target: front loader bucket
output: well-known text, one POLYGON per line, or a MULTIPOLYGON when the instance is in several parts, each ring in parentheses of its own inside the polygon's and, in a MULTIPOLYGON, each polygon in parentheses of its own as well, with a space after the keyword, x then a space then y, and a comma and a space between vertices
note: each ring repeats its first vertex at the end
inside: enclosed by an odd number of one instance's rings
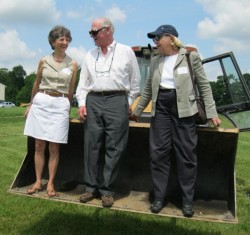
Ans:
MULTIPOLYGON (((207 221, 223 222, 228 223, 237 223, 236 206, 235 177, 234 169, 238 137, 238 129, 206 128, 198 128, 198 144, 197 148, 198 168, 197 180, 194 199, 194 206, 195 214, 191 219, 207 221)), ((131 121, 127 150, 121 164, 120 173, 116 187, 115 202, 111 209, 150 214, 150 203, 153 197, 152 193, 152 186, 149 162, 150 164, 148 145, 149 123, 132 123, 131 121)), ((84 168, 83 139, 84 123, 77 120, 71 120, 70 125, 68 144, 61 145, 60 152, 60 159, 55 182, 55 187, 60 196, 50 199, 55 200, 80 204, 79 199, 80 194, 84 192, 85 188, 84 183, 84 168)), ((28 152, 9 191, 16 194, 27 195, 26 190, 35 182, 34 157, 34 139, 29 137, 28 140, 28 152)), ((179 185, 177 178, 175 161, 173 155, 167 195, 168 203, 166 206, 158 215, 172 217, 182 217, 179 185)), ((101 207, 101 203, 99 199, 95 199, 90 202, 82 205, 101 207)), ((46 194, 45 190, 28 197, 35 197, 49 199, 46 194)), ((48 171, 45 166, 43 178, 44 188, 46 189, 46 183, 48 179, 48 171)), ((46 161, 48 161, 48 150, 46 153, 46 161)))

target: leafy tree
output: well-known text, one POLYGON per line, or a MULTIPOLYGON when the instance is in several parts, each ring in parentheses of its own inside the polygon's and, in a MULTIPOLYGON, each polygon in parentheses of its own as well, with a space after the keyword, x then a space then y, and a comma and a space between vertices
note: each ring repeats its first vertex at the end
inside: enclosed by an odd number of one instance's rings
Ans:
MULTIPOLYGON (((6 91, 6 100, 14 102, 18 105, 21 103, 26 103, 30 102, 31 93, 32 89, 36 76, 35 72, 31 74, 26 77, 26 73, 21 65, 13 67, 12 72, 5 68, 0 68, 0 83, 1 83, 7 86, 6 91)), ((210 82, 213 93, 214 98, 218 106, 223 105, 231 104, 234 102, 241 102, 244 97, 242 97, 243 93, 242 89, 242 85, 237 78, 236 79, 233 75, 229 75, 226 81, 223 76, 218 76, 216 82, 210 82)), ((242 75, 245 79, 246 83, 250 90, 250 74, 247 73, 242 75)), ((76 81, 75 86, 75 90, 76 90, 80 77, 81 67, 79 66, 78 68, 76 81)), ((75 105, 78 104, 75 98, 75 105)))
POLYGON ((211 87, 213 92, 213 96, 217 106, 225 105, 233 103, 232 102, 231 97, 229 93, 228 86, 225 81, 223 76, 218 76, 216 82, 210 82, 211 87))
POLYGON ((15 79, 15 85, 18 91, 24 86, 24 80, 27 74, 26 73, 26 72, 21 65, 14 67, 12 71, 11 73, 10 71, 10 76, 15 79))
POLYGON ((28 103, 30 102, 31 94, 34 82, 36 78, 36 74, 32 73, 25 78, 24 85, 20 91, 18 93, 16 98, 16 102, 18 105, 22 103, 28 103))
POLYGON ((4 68, 0 68, 0 83, 5 84, 3 85, 7 85, 8 75, 8 69, 4 68))
POLYGON ((24 85, 24 81, 26 74, 26 73, 21 65, 14 67, 13 70, 8 72, 8 75, 6 83, 7 88, 6 89, 6 100, 16 103, 16 97, 18 93, 24 85))
POLYGON ((243 75, 243 76, 245 79, 249 89, 250 89, 250 74, 248 73, 244 74, 243 75))

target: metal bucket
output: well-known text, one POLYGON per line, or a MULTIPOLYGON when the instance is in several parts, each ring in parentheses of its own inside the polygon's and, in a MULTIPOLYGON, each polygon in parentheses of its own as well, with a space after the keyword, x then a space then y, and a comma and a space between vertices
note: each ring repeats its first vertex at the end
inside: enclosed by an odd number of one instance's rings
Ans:
MULTIPOLYGON (((195 189, 194 204, 195 215, 190 219, 208 221, 212 221, 230 223, 237 223, 235 181, 235 173, 234 169, 239 130, 235 128, 231 129, 213 128, 198 128, 198 144, 197 148, 198 168, 197 180, 195 189)), ((34 139, 28 136, 27 149, 27 153, 9 191, 13 193, 28 196, 80 204, 79 199, 80 194, 84 192, 85 188, 84 183, 84 167, 83 141, 84 123, 74 119, 70 121, 69 137, 68 144, 61 145, 60 150, 60 159, 55 181, 55 188, 59 194, 59 197, 53 198, 48 198, 45 191, 31 195, 27 195, 26 190, 35 182, 34 157, 34 139)), ((135 212, 147 214, 151 214, 150 207, 152 184, 149 164, 150 162, 148 145, 149 123, 136 123, 130 122, 129 140, 126 153, 122 161, 119 175, 116 186, 115 203, 111 209, 135 212)), ((175 159, 173 155, 167 195, 169 200, 167 206, 157 215, 172 217, 183 217, 181 210, 180 190, 177 178, 175 159)), ((82 205, 101 207, 101 203, 99 199, 95 199, 90 202, 82 205)), ((44 189, 48 178, 48 170, 45 165, 43 177, 44 189)), ((48 161, 48 150, 46 150, 46 161, 48 161)))

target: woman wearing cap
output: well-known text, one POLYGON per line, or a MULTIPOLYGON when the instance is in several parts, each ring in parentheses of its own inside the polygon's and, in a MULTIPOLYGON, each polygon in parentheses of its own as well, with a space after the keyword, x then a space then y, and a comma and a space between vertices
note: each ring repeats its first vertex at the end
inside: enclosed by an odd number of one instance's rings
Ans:
POLYGON ((35 156, 34 154, 36 177, 36 183, 26 191, 30 195, 42 190, 43 186, 41 181, 43 170, 45 163, 45 156, 46 142, 48 142, 49 152, 49 159, 48 163, 49 177, 47 184, 47 193, 48 197, 53 197, 57 195, 54 188, 54 180, 59 160, 59 143, 67 143, 68 138, 69 118, 70 109, 73 97, 75 80, 78 68, 77 62, 65 54, 70 42, 72 40, 70 31, 63 26, 59 25, 52 28, 49 34, 48 39, 50 45, 53 51, 53 53, 42 58, 39 63, 37 73, 36 79, 33 86, 31 98, 31 103, 25 114, 27 118, 24 130, 24 134, 35 138, 35 156))
MULTIPOLYGON (((196 178, 197 164, 196 149, 197 141, 196 124, 193 116, 197 113, 197 108, 191 79, 185 54, 186 50, 182 45, 178 37, 178 31, 171 25, 162 25, 153 32, 149 32, 147 36, 153 40, 157 47, 159 54, 152 59, 148 78, 144 90, 136 107, 132 115, 132 119, 137 120, 147 105, 152 100, 151 122, 150 129, 150 148, 151 170, 154 194, 154 200, 150 208, 153 213, 158 213, 164 208, 170 169, 170 161, 171 153, 174 153, 177 164, 178 178, 182 193, 182 211, 184 216, 189 217, 193 216, 194 211, 192 205, 196 178)), ((190 55, 193 69, 195 74, 199 91, 204 100, 208 119, 217 127, 220 125, 221 121, 218 117, 210 85, 205 75, 200 58, 197 52, 192 52, 190 55)))

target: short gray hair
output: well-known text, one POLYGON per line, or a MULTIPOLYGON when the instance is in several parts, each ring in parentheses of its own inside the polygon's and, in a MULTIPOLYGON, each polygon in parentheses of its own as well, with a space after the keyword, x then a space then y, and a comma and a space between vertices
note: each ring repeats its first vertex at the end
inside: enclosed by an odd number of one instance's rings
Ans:
POLYGON ((104 17, 102 18, 103 24, 102 22, 102 27, 110 27, 111 28, 111 32, 114 33, 114 29, 115 31, 114 26, 111 21, 112 20, 107 19, 109 18, 104 17))
POLYGON ((69 40, 70 43, 72 40, 71 34, 69 28, 68 30, 65 26, 61 25, 56 25, 58 26, 54 26, 49 33, 48 38, 49 44, 50 44, 52 49, 54 50, 53 42, 55 42, 58 38, 66 36, 64 37, 67 37, 69 40))

